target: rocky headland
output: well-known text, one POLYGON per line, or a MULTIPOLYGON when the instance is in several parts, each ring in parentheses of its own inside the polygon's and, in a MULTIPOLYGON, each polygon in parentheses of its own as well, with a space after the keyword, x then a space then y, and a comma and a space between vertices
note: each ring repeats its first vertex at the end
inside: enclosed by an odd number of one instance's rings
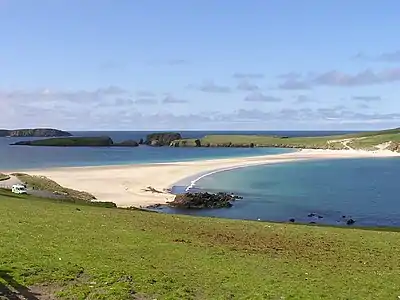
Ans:
POLYGON ((216 208, 227 208, 232 207, 232 202, 238 199, 241 199, 241 197, 225 193, 216 193, 201 192, 197 193, 188 193, 177 195, 173 201, 166 203, 170 206, 175 208, 192 209, 200 209, 209 208, 207 209, 216 208))
POLYGON ((72 136, 72 134, 68 132, 56 129, 48 128, 37 128, 33 129, 19 129, 13 130, 1 129, 0 132, 0 137, 67 137, 72 136))

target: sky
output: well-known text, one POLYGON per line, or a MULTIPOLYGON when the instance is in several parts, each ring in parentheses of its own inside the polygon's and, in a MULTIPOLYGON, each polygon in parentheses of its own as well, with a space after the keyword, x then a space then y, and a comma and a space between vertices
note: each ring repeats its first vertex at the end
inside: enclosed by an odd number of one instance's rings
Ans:
POLYGON ((0 0, 0 128, 53 127, 68 130, 366 130, 400 127, 400 17, 400 0, 367 1, 355 0, 248 0, 244 1, 210 0, 0 0))

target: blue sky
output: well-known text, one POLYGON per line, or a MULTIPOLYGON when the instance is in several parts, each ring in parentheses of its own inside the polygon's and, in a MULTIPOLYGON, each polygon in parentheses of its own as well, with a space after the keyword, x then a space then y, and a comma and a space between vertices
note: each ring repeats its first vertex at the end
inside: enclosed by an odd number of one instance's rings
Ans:
POLYGON ((395 0, 370 1, 318 0, 293 1, 251 0, 245 1, 185 0, 113 0, 0 0, 0 109, 2 113, 0 127, 56 127, 72 130, 108 129, 113 130, 205 129, 294 130, 376 129, 399 126, 400 114, 399 89, 400 85, 400 42, 398 36, 400 25, 400 2, 395 0))

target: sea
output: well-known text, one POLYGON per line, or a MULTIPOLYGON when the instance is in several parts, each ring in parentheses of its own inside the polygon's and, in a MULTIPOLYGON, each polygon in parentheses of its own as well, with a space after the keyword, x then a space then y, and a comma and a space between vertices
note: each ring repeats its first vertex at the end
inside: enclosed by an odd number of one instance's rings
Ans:
MULTIPOLYGON (((162 208, 162 212, 214 217, 266 221, 287 222, 291 219, 297 223, 310 223, 347 226, 346 222, 350 219, 355 221, 354 225, 370 227, 385 226, 400 227, 400 186, 398 182, 400 171, 400 158, 363 158, 361 159, 344 159, 292 162, 242 168, 208 174, 199 174, 176 183, 173 191, 182 192, 195 180, 201 177, 193 188, 194 191, 224 192, 233 193, 244 198, 233 202, 233 207, 224 209, 196 210, 185 210, 162 208)), ((12 146, 8 144, 25 139, 17 138, 0 138, 0 171, 50 167, 118 165, 200 160, 205 159, 253 156, 283 153, 294 150, 269 148, 196 148, 150 147, 142 146, 134 148, 67 148, 12 146)), ((246 134, 300 136, 318 136, 351 133, 347 131, 243 131, 185 131, 180 133, 185 137, 199 138, 209 134, 246 134)), ((75 136, 110 136, 115 141, 144 138, 150 132, 137 131, 133 132, 72 132, 75 136)))

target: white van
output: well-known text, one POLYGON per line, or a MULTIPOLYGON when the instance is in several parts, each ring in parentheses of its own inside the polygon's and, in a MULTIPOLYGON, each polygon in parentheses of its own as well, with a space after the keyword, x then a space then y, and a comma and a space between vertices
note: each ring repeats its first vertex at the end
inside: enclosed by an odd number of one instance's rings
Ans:
POLYGON ((27 194, 27 191, 25 186, 23 185, 17 184, 12 186, 12 192, 18 194, 27 194))

